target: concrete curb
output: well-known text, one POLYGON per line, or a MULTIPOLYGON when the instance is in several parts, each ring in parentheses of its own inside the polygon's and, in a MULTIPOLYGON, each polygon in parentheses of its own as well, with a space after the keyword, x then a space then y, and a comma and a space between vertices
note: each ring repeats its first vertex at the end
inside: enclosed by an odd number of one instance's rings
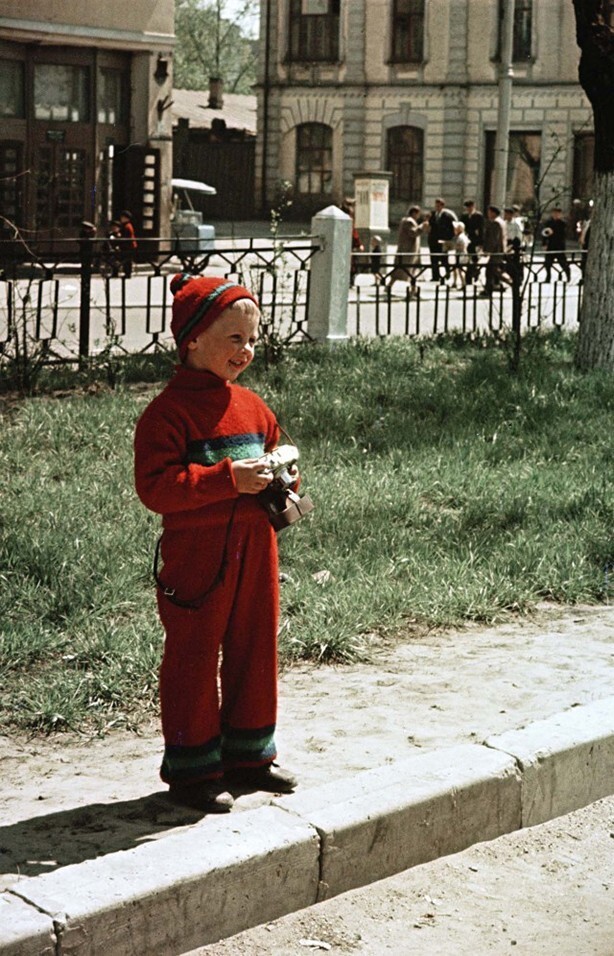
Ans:
POLYGON ((421 754, 326 786, 275 800, 269 806, 206 820, 206 824, 141 846, 26 879, 0 895, 0 956, 139 956, 143 953, 173 956, 410 867, 574 810, 614 792, 614 698, 579 707, 475 745, 464 745, 421 754))

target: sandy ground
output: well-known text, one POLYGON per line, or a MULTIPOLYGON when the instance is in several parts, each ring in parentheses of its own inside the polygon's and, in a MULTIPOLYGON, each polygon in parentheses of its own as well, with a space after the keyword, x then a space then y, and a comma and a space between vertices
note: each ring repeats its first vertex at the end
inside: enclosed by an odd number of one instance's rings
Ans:
MULTIPOLYGON (((375 651, 372 663, 341 667, 294 666, 281 676, 278 744, 281 763, 300 774, 301 786, 310 787, 406 757, 420 750, 478 741, 495 734, 614 693, 614 607, 562 609, 544 607, 533 617, 494 628, 471 627, 461 631, 413 635, 375 651)), ((31 739, 0 738, 0 889, 34 875, 159 838, 186 826, 207 826, 207 818, 169 805, 157 776, 160 753, 159 729, 153 724, 140 737, 118 732, 100 740, 63 736, 31 739)), ((267 801, 266 795, 254 794, 239 798, 234 813, 267 801)))
POLYGON ((516 953, 520 956, 613 956, 614 947, 614 796, 548 823, 475 846, 458 854, 429 863, 206 947, 193 951, 191 956, 306 956, 311 953, 411 956, 505 956, 516 953))

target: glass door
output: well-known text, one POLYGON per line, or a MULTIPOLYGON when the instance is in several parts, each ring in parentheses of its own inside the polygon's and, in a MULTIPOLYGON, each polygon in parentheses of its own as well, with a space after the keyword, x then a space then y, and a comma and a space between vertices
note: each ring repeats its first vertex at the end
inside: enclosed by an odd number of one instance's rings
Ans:
POLYGON ((44 146, 39 147, 36 166, 36 231, 47 233, 52 236, 62 235, 78 237, 80 229, 80 224, 83 219, 86 199, 86 150, 67 146, 60 143, 50 143, 44 146))

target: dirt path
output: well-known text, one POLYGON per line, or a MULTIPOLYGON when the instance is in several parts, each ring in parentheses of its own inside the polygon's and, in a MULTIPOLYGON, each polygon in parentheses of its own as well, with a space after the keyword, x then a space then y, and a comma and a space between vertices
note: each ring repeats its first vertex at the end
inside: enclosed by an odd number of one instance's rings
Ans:
MULTIPOLYGON (((281 762, 300 774, 301 786, 310 787, 411 755, 418 750, 482 741, 485 737, 612 694, 614 683, 614 608, 603 608, 543 609, 535 617, 494 628, 472 627, 462 631, 416 636, 377 651, 372 663, 343 667, 295 667, 282 675, 278 741, 281 762)), ((0 888, 20 879, 165 836, 180 826, 207 825, 207 819, 167 805, 157 775, 161 747, 157 725, 152 725, 139 737, 119 732, 101 740, 59 736, 32 740, 0 737, 0 888)), ((235 813, 267 800, 259 794, 239 798, 235 813)))

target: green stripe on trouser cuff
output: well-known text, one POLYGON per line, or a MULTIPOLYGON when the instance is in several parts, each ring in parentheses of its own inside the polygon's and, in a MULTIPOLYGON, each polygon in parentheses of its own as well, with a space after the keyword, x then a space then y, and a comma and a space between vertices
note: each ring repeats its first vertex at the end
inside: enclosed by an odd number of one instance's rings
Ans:
POLYGON ((256 766, 271 763, 277 755, 274 735, 276 726, 272 726, 254 730, 241 730, 225 728, 222 734, 222 756, 224 767, 229 768, 242 765, 252 765, 256 766))
POLYGON ((167 783, 185 781, 196 781, 220 776, 222 771, 221 750, 221 740, 219 736, 205 744, 196 746, 188 746, 166 745, 160 772, 161 779, 167 783))

